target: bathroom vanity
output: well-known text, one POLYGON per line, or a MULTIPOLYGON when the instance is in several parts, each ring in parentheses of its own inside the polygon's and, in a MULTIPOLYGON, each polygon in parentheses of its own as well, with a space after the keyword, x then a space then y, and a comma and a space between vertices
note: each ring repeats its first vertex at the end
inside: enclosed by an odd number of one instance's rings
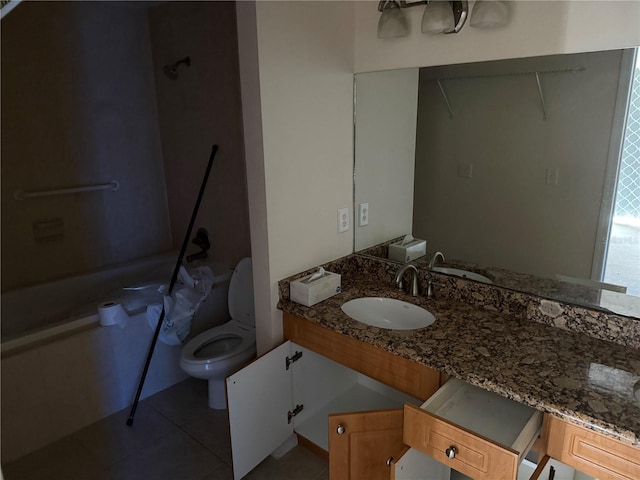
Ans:
POLYGON ((622 378, 640 377, 640 354, 638 349, 600 340, 444 298, 408 297, 385 282, 373 281, 363 273, 343 276, 343 292, 309 309, 281 297, 286 342, 246 368, 268 365, 268 370, 250 373, 244 380, 245 368, 227 380, 235 478, 245 475, 294 431, 305 444, 328 452, 331 479, 419 479, 440 480, 457 478, 451 468, 477 480, 524 479, 518 465, 533 443, 542 460, 534 473, 523 480, 540 478, 549 457, 597 479, 640 480, 640 405, 624 393, 607 391, 607 385, 599 384, 604 370, 607 378, 619 370, 622 378), (363 296, 387 296, 419 304, 435 314, 436 322, 425 329, 403 332, 370 327, 350 319, 339 308, 344 302, 363 296), (341 400, 342 395, 355 392, 356 403, 341 400), (274 392, 283 393, 284 399, 271 399, 274 392), (489 420, 486 425, 472 425, 479 420, 489 420), (455 399, 462 400, 459 407, 451 407, 455 399), (428 470, 429 477, 418 476, 428 470), (368 402, 375 396, 380 402, 368 402))

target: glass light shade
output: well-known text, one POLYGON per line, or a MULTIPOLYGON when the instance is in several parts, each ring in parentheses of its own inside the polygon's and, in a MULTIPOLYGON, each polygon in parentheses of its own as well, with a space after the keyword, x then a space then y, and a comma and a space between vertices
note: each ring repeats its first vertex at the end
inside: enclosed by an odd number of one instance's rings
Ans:
POLYGON ((507 25, 510 19, 510 10, 508 2, 499 0, 478 0, 475 4, 470 17, 470 25, 475 28, 497 28, 507 25))
POLYGON ((407 35, 409 31, 408 23, 405 16, 400 7, 399 7, 393 3, 388 3, 381 15, 379 19, 377 33, 377 37, 382 39, 389 38, 403 37, 407 35))
POLYGON ((439 0, 433 0, 425 8, 422 18, 421 29, 422 33, 434 34, 438 34, 453 30, 455 25, 453 11, 449 1, 439 0))

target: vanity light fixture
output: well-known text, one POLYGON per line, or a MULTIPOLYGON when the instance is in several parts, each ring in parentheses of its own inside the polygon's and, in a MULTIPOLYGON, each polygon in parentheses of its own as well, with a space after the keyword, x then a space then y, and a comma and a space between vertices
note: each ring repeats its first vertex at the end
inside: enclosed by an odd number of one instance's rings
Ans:
POLYGON ((422 19, 421 28, 422 33, 433 34, 438 34, 442 33, 446 34, 457 33, 463 28, 468 16, 468 0, 449 1, 437 0, 431 0, 425 8, 422 19))
POLYGON ((511 14, 510 2, 501 0, 477 0, 470 15, 470 26, 476 28, 497 28, 505 26, 509 22, 511 14))
MULTIPOLYGON (((377 31, 378 38, 394 38, 407 36, 409 32, 409 28, 407 20, 401 9, 413 4, 408 4, 403 0, 381 0, 378 5, 378 10, 381 14, 378 24, 377 31)), ((425 3, 421 1, 419 3, 425 3)))
POLYGON ((407 36, 409 32, 409 25, 402 9, 413 6, 426 5, 422 20, 421 32, 426 33, 456 33, 460 31, 465 23, 468 15, 468 0, 449 1, 445 0, 418 0, 414 1, 398 0, 381 0, 378 4, 378 10, 381 14, 378 24, 377 34, 378 38, 394 38, 407 36))

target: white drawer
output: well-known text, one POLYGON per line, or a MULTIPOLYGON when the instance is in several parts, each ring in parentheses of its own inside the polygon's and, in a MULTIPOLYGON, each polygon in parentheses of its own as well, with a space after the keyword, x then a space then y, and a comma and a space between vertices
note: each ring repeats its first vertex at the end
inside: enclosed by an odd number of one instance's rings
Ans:
POLYGON ((516 480, 518 466, 537 438, 541 430, 543 414, 535 409, 455 379, 451 379, 420 407, 405 405, 404 414, 403 440, 405 444, 476 480, 516 480))

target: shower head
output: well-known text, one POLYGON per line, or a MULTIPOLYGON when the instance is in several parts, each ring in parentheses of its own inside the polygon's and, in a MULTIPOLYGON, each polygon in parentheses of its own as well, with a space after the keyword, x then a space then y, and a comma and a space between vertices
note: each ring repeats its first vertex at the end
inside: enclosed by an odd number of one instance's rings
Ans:
POLYGON ((168 78, 175 80, 178 78, 178 65, 183 64, 190 66, 191 64, 191 60, 188 56, 180 60, 179 60, 172 65, 167 65, 163 67, 163 71, 168 78))

